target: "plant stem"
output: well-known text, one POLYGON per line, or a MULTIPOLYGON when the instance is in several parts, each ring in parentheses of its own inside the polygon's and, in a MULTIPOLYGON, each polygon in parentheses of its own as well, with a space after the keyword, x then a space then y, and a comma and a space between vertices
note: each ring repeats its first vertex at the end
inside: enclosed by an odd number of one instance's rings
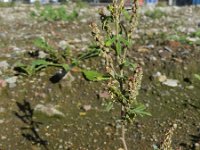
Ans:
MULTIPOLYGON (((124 107, 121 103, 121 139, 123 144, 124 150, 128 150, 125 137, 125 127, 124 118, 126 113, 125 110, 125 105, 124 107)), ((122 94, 124 94, 123 83, 123 79, 120 79, 119 84, 120 82, 120 90, 122 94)), ((123 69, 121 68, 120 72, 120 76, 122 77, 124 73, 123 69)))
MULTIPOLYGON (((121 130, 122 128, 122 134, 121 132, 122 136, 121 139, 123 144, 124 150, 128 150, 125 138, 125 126, 123 121, 122 120, 122 125, 121 130)), ((123 106, 122 105, 122 107, 123 107, 123 106)))

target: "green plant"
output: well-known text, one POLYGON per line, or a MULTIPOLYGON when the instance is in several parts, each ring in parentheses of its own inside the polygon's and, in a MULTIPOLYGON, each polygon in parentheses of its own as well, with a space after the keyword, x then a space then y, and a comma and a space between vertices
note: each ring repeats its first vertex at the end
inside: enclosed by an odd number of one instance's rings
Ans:
MULTIPOLYGON (((19 74, 27 76, 32 76, 36 74, 39 71, 44 68, 51 67, 58 67, 63 69, 66 73, 73 69, 75 66, 79 66, 80 62, 81 64, 83 60, 98 56, 100 52, 100 51, 97 47, 93 46, 90 46, 88 50, 85 52, 80 53, 79 55, 73 58, 71 53, 72 53, 70 48, 68 47, 64 50, 57 50, 55 49, 50 45, 48 43, 44 38, 38 38, 33 42, 36 47, 37 47, 38 51, 30 52, 28 53, 32 56, 37 57, 32 62, 28 63, 17 62, 15 66, 15 70, 19 72, 19 74), (41 57, 39 56, 41 52, 44 54, 43 58, 39 58, 41 57), (68 63, 68 64, 66 63, 67 61, 68 63)), ((92 72, 84 70, 79 70, 82 71, 85 75, 85 77, 91 79, 89 74, 92 74, 92 72)), ((96 75, 97 79, 95 80, 99 80, 99 74, 96 75)), ((102 78, 106 78, 106 76, 102 76, 102 78)), ((93 72, 93 77, 95 74, 95 72, 93 72)))
POLYGON ((172 40, 180 42, 180 43, 194 45, 192 44, 199 45, 200 45, 200 30, 196 30, 195 32, 188 34, 183 33, 179 32, 178 32, 174 35, 175 34, 171 35, 168 35, 167 38, 168 40, 172 40))
POLYGON ((71 59, 72 60, 69 60, 70 58, 69 53, 70 50, 68 49, 61 51, 56 50, 51 46, 42 38, 39 38, 34 41, 34 45, 39 49, 39 51, 33 52, 37 54, 32 54, 30 55, 35 55, 38 57, 30 63, 30 64, 18 62, 16 65, 15 70, 17 70, 20 74, 28 76, 32 76, 33 75, 37 72, 44 68, 51 67, 58 67, 63 69, 67 72, 76 64, 76 60, 71 59), (38 53, 42 52, 46 55, 45 56, 44 58, 39 58, 39 54, 38 53), (68 59, 71 63, 70 65, 66 64, 66 62, 68 59))
POLYGON ((13 2, 0 2, 0 7, 14 7, 15 5, 15 3, 13 2))
MULTIPOLYGON (((193 33, 189 35, 178 33, 175 35, 168 35, 167 38, 168 40, 172 40, 177 41, 183 44, 187 44, 194 45, 192 44, 200 45, 200 38, 199 40, 197 35, 196 37, 196 33, 193 33)), ((198 36, 198 31, 197 34, 198 36)))
POLYGON ((88 3, 85 2, 81 0, 77 0, 76 3, 77 7, 82 8, 88 7, 88 3))
POLYGON ((199 37, 200 39, 200 30, 199 28, 196 32, 192 33, 192 36, 197 37, 199 37))
POLYGON ((137 11, 138 9, 137 0, 133 0, 133 5, 131 11, 126 10, 124 6, 124 0, 113 0, 113 3, 109 5, 105 8, 101 8, 99 11, 100 18, 102 26, 102 30, 99 29, 96 23, 91 23, 92 34, 100 51, 100 56, 105 59, 105 68, 106 72, 104 74, 93 71, 87 72, 83 72, 88 80, 97 81, 104 80, 108 80, 107 89, 110 91, 111 99, 108 103, 108 107, 106 108, 112 109, 115 103, 121 105, 121 120, 122 128, 121 139, 123 144, 124 150, 128 150, 125 138, 125 125, 128 123, 132 123, 137 116, 151 115, 146 111, 144 105, 138 102, 136 98, 140 89, 143 72, 141 67, 131 62, 127 57, 127 52, 131 44, 132 35, 135 28, 137 24, 137 11))
POLYGON ((145 15, 153 19, 159 19, 163 17, 164 16, 166 16, 166 14, 162 11, 160 9, 157 9, 153 10, 149 10, 145 12, 145 15))
POLYGON ((54 8, 50 5, 43 6, 45 7, 43 8, 39 7, 41 6, 35 5, 36 9, 39 12, 31 12, 31 16, 34 17, 36 17, 40 19, 40 20, 49 21, 72 21, 78 17, 78 13, 77 10, 74 10, 70 13, 67 12, 64 6, 58 7, 59 8, 54 8))
POLYGON ((53 63, 45 60, 39 59, 37 59, 33 61, 29 65, 19 62, 16 64, 15 70, 19 71, 22 75, 28 76, 32 76, 37 72, 44 68, 48 68, 46 67, 50 66, 63 68, 67 73, 70 69, 70 68, 67 64, 63 64, 53 63))
MULTIPOLYGON (((138 116, 151 115, 146 110, 145 106, 139 102, 136 98, 139 93, 143 72, 141 66, 132 62, 127 56, 128 51, 132 44, 133 32, 137 25, 137 20, 138 16, 137 13, 138 9, 137 0, 133 0, 133 5, 131 11, 127 10, 124 6, 124 0, 113 0, 113 3, 109 5, 105 8, 101 8, 99 12, 102 30, 100 30, 96 23, 92 23, 90 26, 92 30, 92 34, 95 40, 96 45, 89 48, 89 50, 80 54, 74 58, 70 58, 65 55, 65 53, 60 52, 51 47, 44 39, 39 39, 35 41, 35 45, 39 48, 39 51, 42 51, 48 55, 41 60, 36 59, 37 65, 33 61, 29 68, 25 65, 18 66, 23 69, 29 74, 35 73, 35 71, 38 71, 43 68, 50 66, 61 67, 67 71, 69 71, 75 66, 79 65, 83 60, 99 56, 105 59, 105 72, 101 73, 91 70, 81 70, 86 79, 92 81, 108 81, 107 86, 107 90, 109 91, 111 98, 107 105, 108 110, 113 109, 114 104, 120 105, 121 109, 121 116, 120 116, 122 128, 121 137, 124 149, 128 150, 125 137, 125 126, 129 123, 133 123, 134 119, 138 116), (69 66, 65 63, 69 62, 69 66), (66 59, 70 59, 67 62, 66 59)), ((51 8, 49 8, 51 13, 51 8)))
POLYGON ((53 61, 54 62, 55 62, 59 61, 60 57, 59 55, 58 57, 58 52, 51 46, 46 42, 48 41, 44 41, 46 40, 42 38, 38 38, 34 41, 34 45, 38 48, 39 48, 39 50, 44 52, 49 55, 47 57, 47 58, 53 61))

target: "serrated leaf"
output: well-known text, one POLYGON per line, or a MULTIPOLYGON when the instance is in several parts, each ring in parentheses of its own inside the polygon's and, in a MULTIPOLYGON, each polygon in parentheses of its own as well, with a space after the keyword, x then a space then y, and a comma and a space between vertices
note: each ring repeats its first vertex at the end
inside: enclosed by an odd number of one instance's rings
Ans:
POLYGON ((108 80, 109 78, 109 76, 104 75, 98 72, 90 70, 88 71, 89 70, 84 70, 83 73, 85 78, 90 81, 97 81, 108 80))
POLYGON ((130 113, 138 115, 144 117, 142 116, 148 115, 146 116, 150 116, 152 115, 148 112, 144 110, 147 108, 143 105, 141 103, 139 106, 133 109, 129 110, 130 112, 130 113))
POLYGON ((99 55, 101 50, 97 48, 93 48, 92 50, 88 50, 88 51, 82 53, 78 58, 78 59, 82 60, 92 58, 90 57, 95 57, 99 55))
POLYGON ((109 102, 105 104, 106 106, 106 111, 110 111, 113 107, 113 102, 109 102))

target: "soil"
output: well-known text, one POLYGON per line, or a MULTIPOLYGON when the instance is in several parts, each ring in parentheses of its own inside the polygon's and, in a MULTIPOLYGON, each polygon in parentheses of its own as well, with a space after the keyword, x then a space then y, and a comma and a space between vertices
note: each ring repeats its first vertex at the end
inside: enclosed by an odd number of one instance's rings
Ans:
MULTIPOLYGON (((144 71, 144 75, 138 101, 143 102, 152 116, 138 117, 133 124, 127 125, 126 138, 130 150, 148 150, 153 149, 153 145, 158 145, 163 141, 166 132, 172 124, 177 124, 177 128, 174 132, 172 139, 173 148, 179 150, 199 149, 200 139, 200 81, 193 74, 200 74, 200 44, 191 42, 169 39, 169 35, 183 35, 189 37, 191 33, 199 30, 198 25, 199 21, 200 7, 159 7, 163 14, 161 17, 155 18, 150 17, 144 13, 152 9, 145 7, 141 9, 138 29, 136 30, 134 46, 129 50, 128 57, 132 60, 142 65, 144 71), (168 79, 174 79, 178 81, 178 85, 173 87, 165 85, 158 80, 162 74, 168 79)), ((86 81, 79 72, 73 71, 66 77, 57 83, 52 83, 49 79, 60 69, 56 68, 48 68, 30 77, 17 76, 16 86, 9 87, 9 83, 6 87, 1 87, 0 92, 1 96, 0 103, 0 150, 41 150, 45 149, 54 150, 117 150, 122 148, 120 137, 119 110, 119 106, 110 112, 105 111, 103 104, 104 101, 101 95, 107 83, 92 82, 86 81), (49 116, 34 109, 38 104, 55 106, 64 116, 57 115, 49 116)), ((52 22, 43 21, 30 17, 30 11, 34 10, 34 6, 24 5, 12 7, 0 8, 0 61, 7 61, 9 65, 8 69, 1 71, 0 79, 3 80, 17 75, 14 69, 16 62, 21 61, 28 63, 33 59, 26 53, 37 50, 32 41, 39 37, 44 37, 55 49, 60 49, 59 42, 64 40, 68 42, 72 50, 72 54, 75 55, 87 49, 88 45, 92 43, 92 39, 88 25, 92 21, 97 20, 96 7, 91 7, 81 8, 79 13, 79 18, 71 22, 56 21, 52 22)), ((102 60, 98 58, 83 62, 82 67, 89 69, 97 67, 101 69, 101 64, 102 60)))

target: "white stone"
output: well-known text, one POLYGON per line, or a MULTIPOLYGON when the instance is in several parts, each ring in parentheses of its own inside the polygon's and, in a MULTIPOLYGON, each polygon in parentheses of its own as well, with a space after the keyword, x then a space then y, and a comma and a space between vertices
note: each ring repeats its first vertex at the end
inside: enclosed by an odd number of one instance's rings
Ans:
POLYGON ((167 80, 167 77, 164 75, 160 75, 158 78, 159 82, 163 82, 167 80))
POLYGON ((1 61, 0 64, 0 69, 3 70, 7 70, 9 67, 10 65, 6 62, 8 61, 1 61))
POLYGON ((41 51, 39 51, 39 56, 38 57, 42 59, 46 57, 47 55, 45 52, 41 51))
POLYGON ((177 87, 178 86, 178 82, 180 81, 173 79, 167 79, 167 80, 163 82, 163 84, 171 87, 177 87))
POLYGON ((4 119, 0 119, 0 124, 4 123, 5 120, 4 119))
POLYGON ((55 106, 51 104, 47 104, 46 106, 42 104, 39 104, 35 106, 34 110, 40 112, 41 112, 45 114, 50 117, 57 115, 60 116, 64 117, 65 116, 61 111, 57 110, 56 106, 55 106))
POLYGON ((0 113, 4 113, 5 112, 5 108, 1 107, 0 108, 0 113))
POLYGON ((83 107, 82 107, 84 111, 88 111, 92 108, 91 105, 83 105, 83 107))
POLYGON ((16 83, 17 79, 17 76, 12 76, 14 77, 7 78, 5 81, 9 84, 11 84, 16 83))
POLYGON ((63 50, 65 50, 66 49, 68 45, 67 41, 63 40, 59 42, 59 47, 63 50))
POLYGON ((195 38, 187 37, 187 40, 191 42, 195 42, 199 40, 199 38, 195 38))

